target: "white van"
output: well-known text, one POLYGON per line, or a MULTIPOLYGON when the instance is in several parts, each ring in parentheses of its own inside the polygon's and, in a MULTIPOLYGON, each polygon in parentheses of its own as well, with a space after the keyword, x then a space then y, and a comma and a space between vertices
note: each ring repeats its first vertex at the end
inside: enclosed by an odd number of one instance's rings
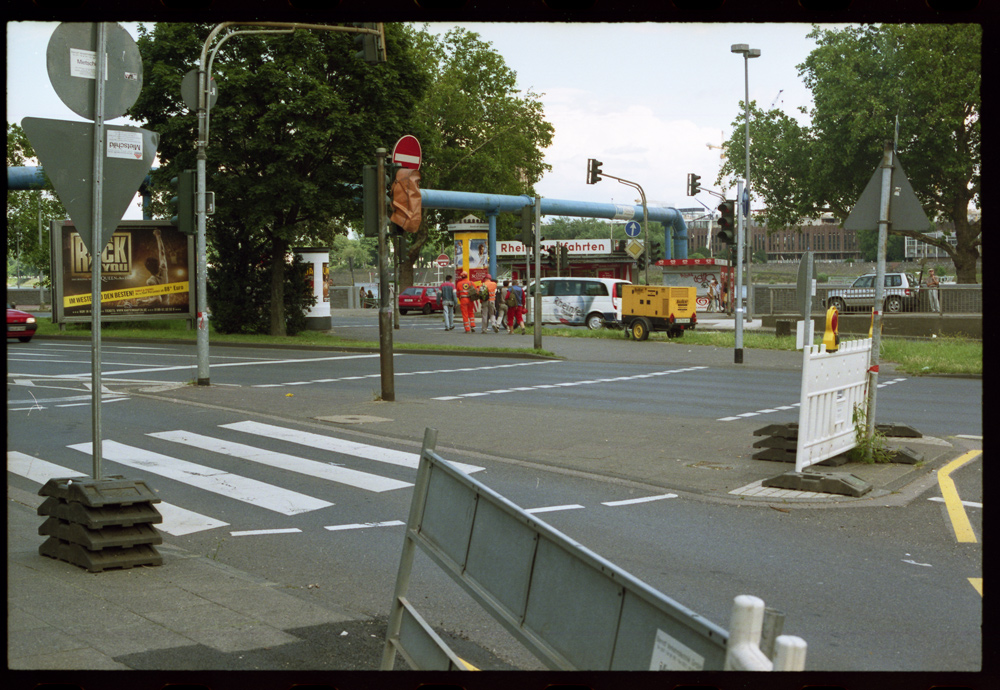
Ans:
MULTIPOLYGON (((542 322, 572 325, 585 325, 592 331, 617 322, 616 311, 621 295, 621 286, 632 284, 627 280, 587 277, 550 277, 541 279, 542 289, 542 322)), ((529 289, 529 294, 533 295, 534 283, 529 289)))

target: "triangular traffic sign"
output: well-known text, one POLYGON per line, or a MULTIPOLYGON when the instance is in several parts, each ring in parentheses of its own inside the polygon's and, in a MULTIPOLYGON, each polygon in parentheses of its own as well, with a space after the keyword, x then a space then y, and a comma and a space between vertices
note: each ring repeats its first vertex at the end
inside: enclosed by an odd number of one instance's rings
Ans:
MULTIPOLYGON (((21 125, 57 194, 67 211, 89 252, 94 255, 92 224, 93 218, 94 124, 88 123, 24 117, 21 125)), ((102 196, 102 227, 98 234, 99 250, 106 246, 155 159, 159 135, 153 131, 127 126, 105 125, 102 196)))
MULTIPOLYGON (((907 230, 921 232, 930 230, 930 223, 912 188, 897 153, 895 158, 890 187, 890 212, 889 217, 891 230, 907 230)), ((843 225, 846 230, 877 230, 880 212, 882 180, 882 168, 878 167, 843 225)))

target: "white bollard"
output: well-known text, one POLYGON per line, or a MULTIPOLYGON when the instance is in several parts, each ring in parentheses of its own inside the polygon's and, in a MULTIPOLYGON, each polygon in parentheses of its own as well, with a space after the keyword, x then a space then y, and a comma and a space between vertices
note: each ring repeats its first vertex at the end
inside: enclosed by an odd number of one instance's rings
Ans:
MULTIPOLYGON (((762 629, 765 604, 760 598, 749 595, 735 596, 731 617, 728 643, 724 670, 751 671, 771 671, 774 665, 760 649, 759 645, 762 629)), ((780 636, 779 641, 786 636, 780 636)))
POLYGON ((805 671, 805 660, 807 644, 804 640, 796 636, 780 635, 775 642, 775 654, 773 670, 778 671, 805 671))

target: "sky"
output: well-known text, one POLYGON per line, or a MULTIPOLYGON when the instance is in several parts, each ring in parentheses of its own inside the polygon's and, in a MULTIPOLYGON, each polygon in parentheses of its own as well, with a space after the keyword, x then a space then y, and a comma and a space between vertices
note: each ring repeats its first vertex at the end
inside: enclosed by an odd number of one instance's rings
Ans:
MULTIPOLYGON (((811 97, 796 69, 815 46, 808 24, 768 23, 648 23, 588 24, 471 22, 460 24, 491 44, 516 74, 519 88, 540 94, 546 118, 555 128, 553 143, 545 152, 545 160, 552 168, 535 186, 541 197, 565 200, 621 204, 638 203, 638 191, 609 178, 591 186, 586 183, 588 158, 600 159, 604 173, 636 182, 644 189, 649 206, 716 207, 719 200, 704 192, 693 198, 686 195, 687 173, 699 174, 703 186, 713 187, 721 162, 719 146, 731 133, 745 93, 745 65, 748 61, 750 99, 765 109, 775 107, 805 122, 798 108, 811 108, 811 97), (747 61, 730 48, 740 42, 762 51, 760 56, 747 61)), ((26 116, 84 121, 61 102, 47 78, 45 51, 56 22, 9 22, 7 26, 7 121, 20 123, 26 116)), ((431 24, 429 30, 442 33, 459 24, 431 24)), ((142 213, 134 202, 124 218, 139 219, 142 213)), ((136 23, 121 24, 136 39, 136 23)), ((110 124, 135 124, 119 117, 110 124)))

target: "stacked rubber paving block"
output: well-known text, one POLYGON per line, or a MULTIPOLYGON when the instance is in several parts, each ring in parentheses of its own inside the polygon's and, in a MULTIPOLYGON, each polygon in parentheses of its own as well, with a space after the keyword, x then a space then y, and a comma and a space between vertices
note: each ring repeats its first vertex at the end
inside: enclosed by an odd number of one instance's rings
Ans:
POLYGON ((162 544, 162 536, 153 525, 162 522, 162 517, 153 504, 161 501, 143 480, 129 480, 117 475, 97 480, 85 477, 50 479, 38 492, 47 499, 38 507, 38 516, 49 516, 39 528, 39 534, 48 538, 39 548, 39 554, 81 566, 91 572, 99 572, 110 569, 162 564, 162 557, 153 545, 162 544))
MULTIPOLYGON (((765 436, 761 440, 754 442, 753 447, 763 449, 753 454, 752 459, 795 463, 797 451, 798 423, 787 423, 783 424, 771 424, 753 431, 753 436, 765 436)), ((883 435, 894 437, 919 438, 923 435, 908 425, 893 423, 876 424, 876 430, 883 435)), ((923 460, 923 455, 905 446, 895 449, 894 462, 912 464, 923 460)), ((850 460, 845 452, 816 464, 823 466, 841 466, 850 460)))

